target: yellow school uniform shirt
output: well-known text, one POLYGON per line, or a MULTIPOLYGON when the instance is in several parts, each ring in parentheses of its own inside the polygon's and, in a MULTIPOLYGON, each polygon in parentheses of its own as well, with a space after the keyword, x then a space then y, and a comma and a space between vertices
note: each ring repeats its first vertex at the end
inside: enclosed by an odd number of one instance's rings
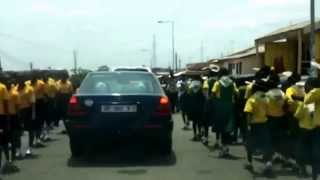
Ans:
POLYGON ((304 101, 304 103, 308 105, 309 104, 314 104, 314 111, 313 120, 315 124, 316 127, 320 127, 320 88, 316 88, 310 91, 310 92, 306 94, 304 101))
POLYGON ((245 95, 245 99, 247 99, 251 97, 252 93, 253 83, 251 83, 246 86, 245 95))
POLYGON ((286 102, 288 106, 288 111, 293 114, 294 114, 297 109, 298 105, 298 102, 300 102, 296 100, 292 97, 294 96, 303 98, 305 96, 304 87, 299 87, 295 85, 294 85, 290 87, 286 90, 285 96, 286 94, 286 102))
POLYGON ((19 93, 20 93, 20 109, 28 108, 32 106, 33 103, 35 103, 35 96, 34 89, 31 85, 30 86, 27 82, 25 86, 19 93))
POLYGON ((54 79, 49 78, 47 83, 45 85, 45 92, 47 96, 51 98, 55 98, 57 93, 57 85, 54 79))
POLYGON ((9 97, 9 94, 7 88, 4 84, 0 83, 0 115, 6 115, 5 109, 4 105, 5 107, 5 101, 8 101, 9 97))
POLYGON ((73 92, 73 87, 71 82, 70 81, 66 81, 64 84, 62 81, 59 81, 58 85, 58 89, 59 93, 64 94, 72 94, 73 92))
POLYGON ((285 104, 286 98, 283 92, 279 89, 272 89, 266 93, 267 99, 267 114, 268 116, 277 117, 281 117, 285 114, 284 109, 283 110, 285 104))
POLYGON ((43 99, 45 96, 45 83, 41 80, 37 80, 36 84, 34 89, 35 89, 36 100, 37 99, 43 99))
POLYGON ((9 92, 8 109, 9 114, 11 115, 15 115, 17 114, 20 103, 20 96, 18 91, 16 87, 12 87, 9 92))
MULTIPOLYGON (((219 81, 216 81, 212 88, 212 90, 211 90, 214 95, 219 98, 220 97, 220 93, 221 85, 219 81)), ((238 91, 237 87, 235 83, 232 84, 234 92, 235 93, 236 93, 237 95, 238 91)))
POLYGON ((247 101, 244 110, 244 112, 252 114, 252 119, 249 120, 249 123, 252 124, 257 124, 266 123, 267 121, 267 101, 263 92, 257 92, 251 96, 247 101))
POLYGON ((209 85, 208 80, 205 80, 202 87, 203 90, 208 90, 209 89, 209 85))
POLYGON ((300 101, 296 101, 297 107, 296 111, 294 115, 297 119, 299 122, 299 127, 303 129, 311 130, 315 128, 315 124, 311 115, 310 114, 309 110, 305 105, 304 103, 300 101))
POLYGON ((297 91, 295 87, 293 86, 292 86, 288 88, 285 93, 286 94, 286 98, 287 97, 290 99, 292 99, 292 96, 297 93, 295 92, 297 91))

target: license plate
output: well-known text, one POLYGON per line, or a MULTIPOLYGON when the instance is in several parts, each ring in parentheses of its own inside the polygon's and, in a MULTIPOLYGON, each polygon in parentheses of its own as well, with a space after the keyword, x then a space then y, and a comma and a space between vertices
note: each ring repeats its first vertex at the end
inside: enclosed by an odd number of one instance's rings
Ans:
POLYGON ((101 108, 101 112, 108 113, 116 113, 125 112, 132 113, 137 112, 137 106, 135 105, 103 105, 101 108))

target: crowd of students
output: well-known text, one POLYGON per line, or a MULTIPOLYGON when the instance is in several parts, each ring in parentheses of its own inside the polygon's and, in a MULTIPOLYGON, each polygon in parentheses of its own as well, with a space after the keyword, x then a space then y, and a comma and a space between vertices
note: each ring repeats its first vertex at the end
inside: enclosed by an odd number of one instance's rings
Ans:
POLYGON ((11 167, 16 167, 13 161, 29 157, 33 155, 33 148, 43 146, 45 142, 50 141, 49 131, 59 126, 59 120, 65 120, 67 115, 67 109, 68 101, 74 90, 72 85, 68 78, 68 74, 62 74, 59 78, 55 77, 55 79, 46 74, 38 74, 34 73, 31 77, 25 77, 13 78, 4 73, 0 74, 0 168, 11 167), (27 148, 22 147, 22 137, 25 131, 28 133, 27 140, 28 141, 27 148), (2 159, 2 153, 5 157, 5 160, 2 159), (21 151, 26 150, 25 153, 21 151))
POLYGON ((199 76, 193 76, 190 80, 183 76, 177 80, 171 75, 171 81, 166 88, 168 96, 171 100, 173 111, 176 106, 178 110, 182 111, 182 116, 184 124, 184 130, 188 128, 190 122, 192 122, 193 136, 193 141, 201 141, 206 145, 208 145, 209 126, 215 134, 216 139, 214 147, 220 149, 219 154, 222 158, 230 156, 230 152, 229 145, 237 141, 239 134, 246 149, 247 162, 245 166, 248 170, 254 171, 253 156, 261 154, 265 167, 263 172, 268 174, 272 173, 274 161, 280 161, 284 164, 291 164, 291 166, 300 176, 307 176, 306 166, 311 164, 312 170, 312 178, 316 180, 320 169, 320 80, 316 78, 309 78, 302 82, 300 75, 296 73, 288 73, 281 74, 288 78, 283 82, 278 73, 272 68, 266 66, 257 71, 251 82, 237 82, 229 75, 227 70, 223 68, 211 70, 206 80, 199 76), (176 98, 179 99, 175 105, 176 98), (177 82, 175 86, 174 85, 173 81, 177 82))

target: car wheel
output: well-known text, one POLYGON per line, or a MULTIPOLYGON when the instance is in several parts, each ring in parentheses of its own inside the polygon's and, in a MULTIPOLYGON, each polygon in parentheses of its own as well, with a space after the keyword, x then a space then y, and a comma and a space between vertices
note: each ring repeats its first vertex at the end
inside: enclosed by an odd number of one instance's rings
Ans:
POLYGON ((83 155, 84 151, 83 146, 82 146, 78 143, 74 141, 70 140, 70 147, 72 158, 79 158, 83 155))
POLYGON ((170 138, 172 137, 168 138, 162 141, 160 149, 161 150, 161 154, 164 155, 170 155, 172 152, 172 138, 170 138))

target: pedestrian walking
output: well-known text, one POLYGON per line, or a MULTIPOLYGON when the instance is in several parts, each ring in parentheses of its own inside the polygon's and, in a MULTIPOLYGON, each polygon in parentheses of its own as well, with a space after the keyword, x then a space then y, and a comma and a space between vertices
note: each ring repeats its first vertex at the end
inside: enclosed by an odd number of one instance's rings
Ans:
POLYGON ((0 79, 0 168, 2 168, 4 167, 2 163, 2 153, 4 153, 6 162, 5 166, 10 160, 9 153, 9 146, 8 148, 9 140, 9 126, 8 111, 8 107, 9 95, 6 84, 7 80, 7 79, 4 74, 1 74, 0 79))
POLYGON ((20 95, 18 89, 18 85, 12 83, 9 93, 8 107, 10 132, 9 132, 11 147, 11 162, 14 162, 16 158, 21 158, 21 146, 22 126, 22 122, 21 122, 19 117, 20 95))
POLYGON ((279 153, 280 159, 286 158, 284 160, 288 159, 288 158, 285 151, 287 144, 288 146, 287 142, 289 142, 288 133, 289 127, 289 123, 288 118, 287 118, 285 113, 286 97, 283 91, 278 87, 279 83, 279 77, 275 74, 271 74, 268 79, 268 80, 267 84, 269 89, 267 93, 266 92, 267 102, 267 110, 268 124, 270 132, 272 145, 274 154, 275 152, 279 153))
POLYGON ((203 110, 205 101, 205 97, 202 92, 202 85, 200 80, 200 76, 199 78, 197 78, 191 82, 190 88, 188 93, 187 102, 188 119, 191 121, 192 121, 193 133, 193 139, 191 140, 197 141, 201 140, 201 123, 203 116, 203 110))
MULTIPOLYGON (((59 115, 58 120, 62 120, 64 124, 65 128, 66 126, 67 115, 68 105, 69 99, 70 99, 72 95, 74 90, 73 89, 72 83, 68 80, 68 75, 64 74, 62 78, 58 83, 57 100, 58 113, 59 115)), ((62 133, 65 134, 67 130, 63 130, 62 133)))
POLYGON ((187 106, 188 90, 187 84, 185 80, 185 79, 184 75, 181 80, 177 82, 178 94, 178 100, 179 108, 181 111, 181 113, 183 121, 184 126, 183 129, 186 130, 189 128, 189 121, 187 115, 187 106))
POLYGON ((56 83, 54 79, 49 77, 48 78, 45 85, 45 92, 47 99, 47 115, 45 119, 46 123, 46 126, 50 128, 53 124, 57 127, 58 127, 57 118, 56 100, 57 92, 58 91, 56 83))
MULTIPOLYGON (((210 65, 209 68, 208 79, 203 83, 203 87, 202 87, 204 95, 205 95, 206 99, 205 105, 204 108, 204 114, 202 120, 204 122, 200 123, 203 125, 204 133, 203 143, 204 145, 208 145, 209 141, 209 127, 212 126, 212 131, 216 132, 217 133, 214 129, 212 124, 214 116, 213 117, 214 111, 214 105, 213 107, 214 102, 214 98, 211 92, 212 89, 214 85, 217 80, 218 76, 219 67, 215 65, 210 65)), ((216 134, 216 142, 219 142, 219 135, 216 134)), ((219 145, 214 145, 217 146, 219 145)))
POLYGON ((35 135, 34 131, 35 111, 35 97, 34 90, 30 81, 21 81, 19 84, 20 104, 20 113, 21 117, 23 120, 23 126, 25 131, 28 131, 28 145, 29 145, 26 151, 26 155, 28 156, 32 155, 32 149, 35 135))
POLYGON ((42 147, 43 145, 41 141, 41 136, 45 119, 46 118, 47 106, 46 108, 47 102, 46 104, 45 88, 45 84, 43 80, 39 78, 39 79, 36 80, 35 87, 36 105, 36 117, 35 121, 36 137, 36 146, 42 147))
POLYGON ((165 89, 167 95, 170 101, 171 109, 172 113, 175 113, 176 109, 176 107, 178 96, 178 92, 176 84, 176 81, 172 70, 171 69, 170 74, 167 84, 167 85, 165 89))
POLYGON ((234 112, 235 112, 234 108, 235 96, 237 95, 238 91, 236 86, 232 79, 229 76, 228 70, 222 67, 219 72, 219 80, 215 82, 215 83, 212 89, 212 94, 215 99, 214 108, 214 125, 217 132, 221 134, 221 141, 222 147, 220 151, 220 157, 225 157, 229 155, 229 150, 228 146, 231 142, 231 133, 233 132, 235 123, 235 116, 234 112))
POLYGON ((314 128, 310 136, 311 140, 311 157, 312 175, 312 179, 315 180, 317 179, 320 172, 320 83, 319 79, 315 78, 309 78, 306 82, 305 87, 306 95, 304 99, 304 103, 307 107, 309 112, 312 119, 312 123, 314 124, 314 128))
POLYGON ((252 87, 252 94, 247 101, 245 106, 244 111, 247 115, 248 127, 248 136, 246 141, 246 145, 247 157, 248 164, 246 164, 246 168, 252 171, 254 170, 253 161, 252 156, 253 158, 253 153, 257 151, 262 151, 265 162, 265 167, 264 172, 269 174, 272 170, 272 151, 271 142, 267 120, 268 122, 267 115, 267 99, 265 93, 268 90, 266 82, 260 80, 256 80, 252 87))

